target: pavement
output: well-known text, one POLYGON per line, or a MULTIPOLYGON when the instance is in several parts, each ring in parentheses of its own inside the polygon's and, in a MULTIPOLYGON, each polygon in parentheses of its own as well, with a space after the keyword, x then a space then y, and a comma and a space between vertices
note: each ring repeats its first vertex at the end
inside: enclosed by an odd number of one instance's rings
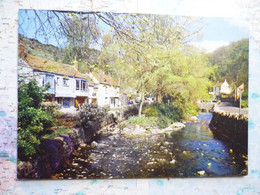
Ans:
MULTIPOLYGON (((233 103, 226 102, 222 102, 219 104, 215 104, 214 111, 223 112, 227 112, 237 114, 239 114, 239 107, 235 107, 231 104, 233 103)), ((240 114, 247 115, 248 115, 248 108, 241 108, 240 113, 240 114)))

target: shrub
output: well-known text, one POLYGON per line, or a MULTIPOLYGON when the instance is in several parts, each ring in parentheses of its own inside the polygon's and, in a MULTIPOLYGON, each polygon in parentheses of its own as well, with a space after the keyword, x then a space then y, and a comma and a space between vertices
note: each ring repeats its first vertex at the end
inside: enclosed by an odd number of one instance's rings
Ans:
POLYGON ((167 127, 168 126, 172 123, 177 121, 181 121, 183 117, 183 113, 182 109, 178 108, 174 105, 170 104, 153 104, 145 107, 143 111, 144 114, 149 117, 156 117, 157 119, 157 125, 161 128, 167 127))
POLYGON ((248 90, 247 90, 243 92, 242 97, 241 106, 244 108, 248 107, 248 90))
POLYGON ((171 124, 173 123, 171 122, 175 122, 165 116, 161 116, 157 118, 157 124, 159 128, 163 128, 167 127, 171 124))
POLYGON ((60 135, 61 134, 67 134, 71 132, 71 129, 67 128, 61 128, 59 129, 58 129, 54 132, 48 135, 44 135, 43 138, 52 139, 60 135))
POLYGON ((127 109, 124 113, 124 117, 127 119, 132 116, 134 116, 138 114, 138 111, 139 109, 137 105, 135 105, 127 107, 127 109))
POLYGON ((246 108, 248 107, 248 99, 242 99, 241 103, 241 107, 246 108))
POLYGON ((178 108, 174 105, 170 104, 151 104, 153 105, 149 105, 144 108, 143 113, 150 117, 157 117, 164 116, 174 121, 180 121, 182 119, 183 115, 183 114, 182 110, 178 108))
POLYGON ((45 89, 38 86, 36 81, 34 79, 28 83, 19 83, 18 90, 18 155, 19 159, 25 159, 36 154, 38 152, 40 141, 42 135, 46 134, 48 129, 53 125, 52 117, 49 113, 42 109, 41 103, 45 95, 44 94, 45 89))
POLYGON ((143 111, 144 114, 149 117, 157 117, 159 114, 159 110, 154 106, 150 105, 150 106, 145 107, 143 111))
POLYGON ((106 110, 103 108, 99 107, 95 104, 83 104, 80 108, 80 109, 76 118, 78 119, 78 125, 83 128, 83 129, 92 133, 93 133, 98 130, 101 126, 101 124, 104 120, 106 116, 106 110))
POLYGON ((150 126, 150 125, 155 123, 156 122, 156 118, 152 117, 143 117, 133 116, 129 118, 125 123, 125 125, 130 124, 135 125, 133 126, 137 125, 144 126, 142 127, 150 126))
POLYGON ((42 102, 41 105, 45 111, 46 110, 49 114, 50 112, 51 116, 56 117, 58 117, 62 115, 62 112, 59 111, 60 107, 61 107, 58 103, 54 102, 42 102))

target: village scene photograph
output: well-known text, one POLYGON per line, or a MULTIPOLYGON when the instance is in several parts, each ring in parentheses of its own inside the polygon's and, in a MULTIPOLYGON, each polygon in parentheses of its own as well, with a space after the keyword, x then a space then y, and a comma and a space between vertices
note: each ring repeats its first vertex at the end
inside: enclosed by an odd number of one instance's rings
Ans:
POLYGON ((246 20, 231 18, 213 18, 131 13, 60 11, 56 10, 19 10, 18 27, 18 123, 17 144, 18 150, 17 179, 103 179, 217 177, 243 176, 248 174, 248 74, 249 34, 246 20))

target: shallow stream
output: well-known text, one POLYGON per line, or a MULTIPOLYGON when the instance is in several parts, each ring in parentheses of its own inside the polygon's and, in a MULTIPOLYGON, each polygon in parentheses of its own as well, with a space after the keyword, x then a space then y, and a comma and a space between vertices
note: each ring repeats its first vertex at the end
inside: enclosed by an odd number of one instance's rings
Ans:
POLYGON ((59 173, 53 176, 53 178, 62 179, 83 179, 106 178, 157 178, 166 177, 170 178, 175 177, 201 177, 212 176, 216 177, 221 176, 239 176, 247 174, 247 156, 238 152, 240 151, 231 147, 219 140, 214 138, 212 133, 208 126, 212 116, 211 114, 204 114, 198 116, 199 121, 186 123, 186 127, 180 131, 162 135, 156 135, 134 138, 125 138, 118 135, 114 136, 101 136, 96 142, 98 143, 95 148, 85 147, 79 147, 73 154, 70 160, 64 169, 59 173))

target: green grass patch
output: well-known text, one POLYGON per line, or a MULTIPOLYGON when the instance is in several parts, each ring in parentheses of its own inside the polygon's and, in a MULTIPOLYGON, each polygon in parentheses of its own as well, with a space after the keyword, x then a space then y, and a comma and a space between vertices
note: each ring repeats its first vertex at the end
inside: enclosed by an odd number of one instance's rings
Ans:
POLYGON ((43 136, 44 139, 54 139, 54 138, 59 136, 61 134, 67 134, 72 132, 72 130, 68 128, 62 128, 55 130, 53 133, 46 135, 43 136))

